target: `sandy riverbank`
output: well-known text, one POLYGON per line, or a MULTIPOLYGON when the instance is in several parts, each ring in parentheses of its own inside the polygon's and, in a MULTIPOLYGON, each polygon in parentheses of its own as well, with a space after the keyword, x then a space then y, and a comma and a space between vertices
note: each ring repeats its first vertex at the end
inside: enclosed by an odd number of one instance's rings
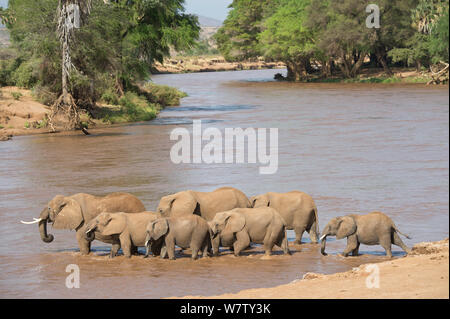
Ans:
MULTIPOLYGON (((14 136, 44 134, 53 133, 48 125, 48 116, 52 108, 35 100, 31 90, 11 86, 9 87, 0 87, 0 141, 8 141, 14 136)), ((114 126, 115 124, 105 121, 100 118, 96 119, 89 117, 89 128, 101 128, 114 126)), ((112 110, 113 112, 121 108, 120 106, 108 105, 103 103, 97 103, 97 106, 106 110, 112 110)), ((58 134, 70 134, 70 131, 62 131, 58 134)), ((116 123, 119 124, 126 124, 126 122, 116 123)))
POLYGON ((449 298, 449 239, 437 242, 423 243, 415 245, 411 254, 405 257, 375 264, 379 267, 379 288, 367 288, 366 281, 372 279, 373 269, 368 273, 367 269, 368 265, 363 265, 348 272, 326 275, 311 273, 306 274, 303 279, 284 285, 271 288, 251 289, 241 291, 235 294, 225 294, 217 296, 188 296, 184 298, 205 298, 220 299, 224 298, 237 299, 331 299, 339 298, 346 299, 391 299, 408 298, 412 299, 421 298, 449 298))
POLYGON ((208 72, 230 71, 245 70, 272 69, 281 69, 287 66, 281 62, 267 62, 262 59, 259 59, 255 61, 231 62, 227 62, 222 56, 200 56, 198 57, 178 57, 168 58, 164 60, 164 63, 156 63, 154 73, 166 74, 181 73, 208 72))

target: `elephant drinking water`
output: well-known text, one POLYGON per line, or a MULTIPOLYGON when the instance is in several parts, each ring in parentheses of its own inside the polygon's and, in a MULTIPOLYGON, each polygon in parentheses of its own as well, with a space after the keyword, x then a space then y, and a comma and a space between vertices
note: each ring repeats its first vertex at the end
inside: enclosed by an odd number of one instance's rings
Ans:
MULTIPOLYGON (((69 196, 58 195, 53 198, 42 211, 39 218, 34 218, 33 222, 21 222, 27 224, 38 223, 41 238, 44 242, 49 243, 54 239, 53 235, 47 233, 47 223, 52 223, 55 229, 65 229, 76 230, 76 236, 79 246, 81 254, 89 254, 90 250, 90 242, 85 237, 85 225, 102 212, 119 212, 136 213, 146 211, 143 204, 136 196, 126 193, 114 193, 101 197, 82 193, 69 196)), ((96 238, 102 241, 109 242, 109 238, 96 238)))

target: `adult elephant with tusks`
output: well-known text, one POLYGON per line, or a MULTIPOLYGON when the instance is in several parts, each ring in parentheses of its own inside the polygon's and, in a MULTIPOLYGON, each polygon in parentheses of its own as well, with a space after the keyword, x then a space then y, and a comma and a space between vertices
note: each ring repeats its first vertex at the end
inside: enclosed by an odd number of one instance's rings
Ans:
POLYGON ((223 187, 210 192, 200 192, 189 190, 162 197, 159 203, 157 210, 163 217, 167 217, 188 216, 194 214, 198 215, 209 221, 213 219, 216 213, 231 210, 235 208, 250 208, 251 204, 246 195, 238 189, 230 187, 223 187))
MULTIPOLYGON (((58 195, 53 198, 42 211, 39 218, 36 218, 31 222, 20 221, 25 224, 31 224, 38 223, 42 241, 49 243, 53 241, 54 236, 47 233, 47 223, 52 223, 54 229, 65 229, 76 230, 76 236, 79 246, 81 254, 85 255, 89 254, 91 241, 85 239, 85 225, 91 220, 103 212, 117 212, 136 213, 146 211, 143 204, 136 196, 126 193, 114 193, 101 197, 83 193, 79 193, 71 196, 58 195)), ((109 238, 97 238, 105 242, 109 242, 109 238)))

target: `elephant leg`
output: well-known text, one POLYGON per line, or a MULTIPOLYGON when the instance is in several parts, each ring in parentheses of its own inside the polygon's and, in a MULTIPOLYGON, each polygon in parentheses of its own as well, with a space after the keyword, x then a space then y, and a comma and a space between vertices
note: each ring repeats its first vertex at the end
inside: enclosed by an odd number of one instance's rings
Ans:
POLYGON ((121 244, 123 253, 126 258, 131 258, 131 246, 127 244, 121 244))
POLYGON ((347 246, 343 253, 343 256, 346 257, 358 247, 358 241, 356 236, 355 234, 348 237, 347 238, 347 246))
POLYGON ((289 249, 288 239, 287 238, 286 232, 284 230, 281 241, 281 245, 277 245, 283 250, 283 253, 287 255, 291 255, 291 253, 289 249))
POLYGON ((294 244, 300 245, 302 242, 303 233, 304 233, 306 229, 305 228, 304 226, 298 226, 300 227, 295 227, 294 229, 296 237, 294 244))
POLYGON ((359 255, 359 251, 360 243, 358 242, 356 247, 352 252, 352 256, 357 256, 359 255))
POLYGON ((191 256, 192 260, 196 260, 198 258, 199 252, 199 247, 196 245, 191 245, 191 256))
POLYGON ((113 257, 117 256, 118 252, 121 247, 120 243, 113 243, 111 249, 110 254, 110 258, 115 258, 113 257))
POLYGON ((233 245, 234 250, 234 254, 236 257, 239 256, 240 252, 248 247, 250 243, 250 239, 248 234, 244 231, 239 231, 241 232, 236 233, 236 240, 233 245))
POLYGON ((313 244, 317 244, 318 243, 319 233, 318 235, 316 231, 317 227, 317 221, 315 220, 308 231, 309 235, 310 235, 310 239, 313 244))
POLYGON ((166 238, 165 243, 166 252, 170 260, 174 260, 176 259, 175 254, 175 243, 173 239, 171 238, 166 238))
POLYGON ((131 258, 132 248, 133 245, 132 244, 130 238, 129 238, 125 236, 120 236, 120 242, 124 256, 127 258, 131 258))
POLYGON ((393 244, 400 247, 408 254, 411 252, 411 249, 404 244, 397 232, 394 232, 392 238, 393 236, 393 244))
POLYGON ((266 256, 270 256, 272 253, 273 248, 277 242, 278 240, 278 234, 270 233, 268 232, 264 240, 263 244, 266 256))
POLYGON ((380 245, 385 249, 387 257, 392 258, 391 242, 391 238, 388 234, 388 236, 384 236, 381 238, 380 239, 380 245))
POLYGON ((165 243, 165 241, 162 245, 160 254, 160 258, 163 259, 167 258, 168 256, 167 247, 165 243))
POLYGON ((287 238, 286 233, 284 230, 278 237, 276 243, 276 245, 282 249, 284 254, 289 255, 291 255, 291 252, 290 252, 287 238))
POLYGON ((218 237, 217 235, 214 239, 213 237, 212 244, 212 248, 213 256, 219 256, 220 239, 219 235, 218 237))
POLYGON ((81 255, 87 255, 90 253, 91 247, 91 242, 86 239, 84 235, 85 235, 85 227, 81 227, 76 233, 76 239, 77 239, 81 255))
POLYGON ((211 245, 211 240, 210 242, 209 237, 206 237, 203 243, 202 250, 202 257, 210 257, 211 245))

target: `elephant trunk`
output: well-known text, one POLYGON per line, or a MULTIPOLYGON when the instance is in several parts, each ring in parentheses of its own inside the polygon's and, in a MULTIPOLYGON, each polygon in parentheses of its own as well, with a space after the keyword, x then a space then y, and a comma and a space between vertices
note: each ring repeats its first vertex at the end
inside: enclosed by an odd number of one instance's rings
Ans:
POLYGON ((94 230, 93 230, 86 232, 84 235, 85 239, 90 242, 93 242, 91 241, 95 240, 95 234, 94 230))
POLYGON ((325 235, 321 237, 321 254, 325 256, 327 255, 325 251, 326 245, 327 235, 325 235))
POLYGON ((53 241, 54 237, 53 235, 49 234, 47 234, 47 225, 49 218, 49 214, 47 206, 46 208, 44 208, 40 215, 40 219, 38 226, 39 226, 39 230, 42 241, 49 243, 53 241))
POLYGON ((92 242, 95 238, 95 230, 97 229, 97 225, 96 225, 95 221, 92 221, 86 225, 86 232, 84 233, 84 237, 87 241, 92 242))

